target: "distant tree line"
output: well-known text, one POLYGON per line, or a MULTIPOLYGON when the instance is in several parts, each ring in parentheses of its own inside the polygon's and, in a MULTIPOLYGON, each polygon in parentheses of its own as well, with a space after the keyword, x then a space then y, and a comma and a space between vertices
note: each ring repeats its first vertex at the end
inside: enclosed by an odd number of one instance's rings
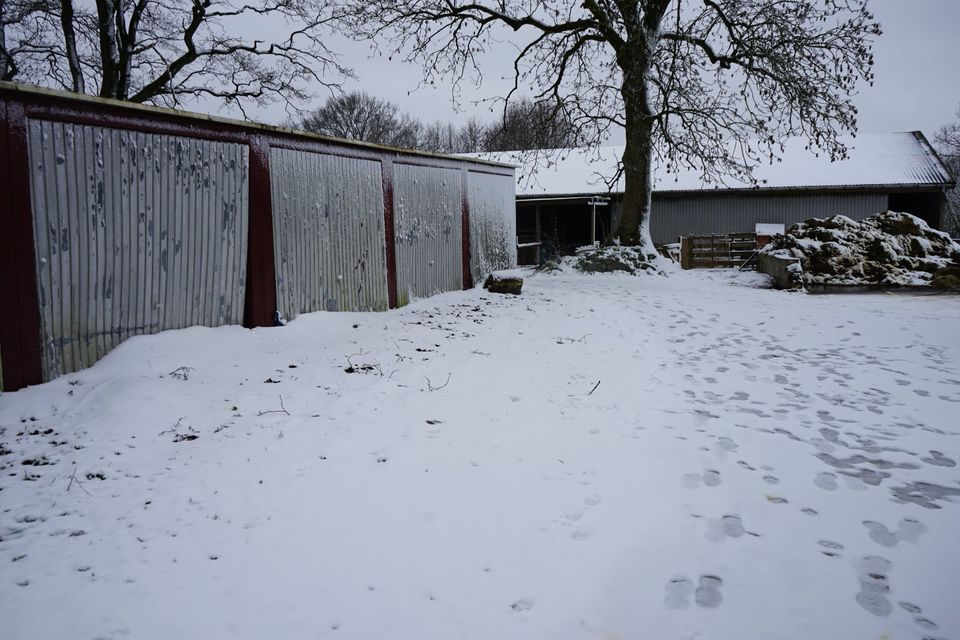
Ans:
POLYGON ((396 104, 362 92, 353 92, 330 97, 320 108, 311 112, 298 123, 301 128, 316 133, 355 140, 440 153, 459 153, 566 148, 576 146, 578 141, 574 128, 566 117, 549 105, 522 98, 510 103, 493 122, 485 123, 474 117, 459 125, 442 122, 425 123, 400 110, 396 104))

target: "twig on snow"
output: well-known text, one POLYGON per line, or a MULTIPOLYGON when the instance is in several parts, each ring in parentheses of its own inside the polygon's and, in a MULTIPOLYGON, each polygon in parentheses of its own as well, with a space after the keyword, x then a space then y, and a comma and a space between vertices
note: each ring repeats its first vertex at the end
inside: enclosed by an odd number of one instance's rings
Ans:
POLYGON ((591 390, 588 394, 588 395, 592 395, 592 394, 598 387, 601 381, 599 379, 598 381, 591 390))
POLYGON ((267 414, 278 413, 283 413, 289 416, 291 415, 285 408, 283 403, 282 396, 278 396, 280 403, 280 410, 275 410, 259 411, 257 416, 262 416, 267 414))
POLYGON ((76 477, 76 466, 74 466, 73 472, 70 478, 70 482, 68 484, 67 491, 69 491, 75 481, 79 487, 89 496, 92 497, 89 491, 85 489, 82 482, 76 477))
POLYGON ((429 391, 436 391, 446 387, 449 382, 451 377, 451 373, 448 373, 446 380, 442 385, 436 387, 432 386, 432 382, 428 377, 424 376, 424 377, 427 382, 429 391))

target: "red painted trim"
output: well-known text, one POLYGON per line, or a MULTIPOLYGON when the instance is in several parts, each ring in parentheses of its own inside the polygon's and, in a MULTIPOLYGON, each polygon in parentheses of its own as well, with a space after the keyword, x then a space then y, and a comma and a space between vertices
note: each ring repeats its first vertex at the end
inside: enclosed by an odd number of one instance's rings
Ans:
POLYGON ((4 194, 0 201, 0 220, 3 220, 4 231, 0 236, 0 300, 13 302, 0 316, 0 347, 2 351, 4 390, 14 390, 42 382, 42 358, 32 211, 29 183, 29 162, 25 112, 22 103, 8 100, 4 105, 0 116, 0 182, 4 183, 0 193, 4 194))
POLYGON ((469 170, 464 167, 461 171, 461 210, 462 274, 463 285, 464 291, 473 287, 471 264, 470 225, 469 188, 469 170))
POLYGON ((250 139, 249 152, 249 198, 248 245, 244 324, 247 328, 274 326, 277 303, 273 235, 273 220, 270 175, 270 149, 263 137, 255 136, 250 139))
POLYGON ((386 157, 381 160, 383 187, 384 221, 385 239, 385 253, 387 273, 388 297, 388 308, 397 308, 398 304, 396 248, 395 234, 394 183, 394 164, 392 158, 386 157))

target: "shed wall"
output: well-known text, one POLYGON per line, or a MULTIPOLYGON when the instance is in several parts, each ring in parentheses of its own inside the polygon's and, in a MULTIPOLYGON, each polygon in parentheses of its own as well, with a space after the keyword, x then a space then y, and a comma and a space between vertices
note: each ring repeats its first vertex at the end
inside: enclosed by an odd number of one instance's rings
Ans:
POLYGON ((8 312, 0 317, 0 388, 18 389, 92 364, 129 336, 194 325, 244 324, 249 327, 273 325, 276 311, 288 316, 321 309, 383 309, 405 303, 410 298, 459 288, 487 267, 497 267, 516 250, 513 234, 513 168, 485 162, 368 145, 309 134, 64 93, 43 91, 0 81, 0 217, 6 226, 0 238, 0 303, 8 312), (472 197, 480 219, 471 224, 469 177, 478 174, 472 197), (471 264, 471 229, 476 235, 476 262, 471 264))
POLYGON ((436 293, 463 289, 462 206, 463 202, 461 170, 402 164, 394 164, 395 177, 394 193, 398 304, 402 306, 414 298, 427 297, 436 293))
POLYGON ((380 163, 376 161, 294 150, 273 148, 271 152, 271 191, 273 207, 275 262, 278 309, 284 318, 293 319, 299 314, 322 310, 333 311, 384 310, 388 308, 388 296, 385 248, 383 182, 380 163))
POLYGON ((513 182, 509 176, 491 174, 471 171, 468 177, 468 200, 469 206, 471 271, 474 282, 480 282, 490 272, 514 267, 517 263, 515 199, 513 182))
POLYGON ((247 148, 241 145, 59 122, 29 120, 28 127, 32 201, 44 380, 91 365, 128 337, 196 325, 216 326, 240 323, 243 318, 248 210, 247 195, 248 165, 247 148))
POLYGON ((735 194, 654 194, 651 221, 651 234, 656 244, 676 242, 678 237, 693 234, 728 233, 753 231, 756 223, 782 223, 787 226, 814 217, 822 218, 841 214, 858 221, 887 209, 888 197, 886 193, 864 192, 829 194, 806 193, 800 194, 765 194, 757 193, 735 194))

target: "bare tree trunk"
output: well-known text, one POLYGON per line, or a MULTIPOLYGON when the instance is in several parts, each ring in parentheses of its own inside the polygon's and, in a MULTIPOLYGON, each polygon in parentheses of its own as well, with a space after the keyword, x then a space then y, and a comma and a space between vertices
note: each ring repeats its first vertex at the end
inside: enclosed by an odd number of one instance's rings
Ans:
POLYGON ((85 93, 85 83, 77 50, 75 29, 74 28, 74 10, 72 0, 61 0, 61 13, 60 17, 64 38, 64 45, 72 81, 72 91, 79 93, 85 93))
POLYGON ((633 56, 632 64, 625 65, 626 70, 621 91, 624 99, 626 132, 626 143, 622 158, 624 182, 624 197, 622 214, 617 232, 621 244, 636 247, 653 258, 656 254, 649 230, 653 185, 652 166, 654 117, 651 112, 648 79, 650 61, 646 51, 633 56))
POLYGON ((0 0, 0 80, 6 81, 12 80, 16 72, 6 47, 6 14, 4 6, 4 1, 0 0))
POLYGON ((651 211, 653 179, 651 163, 652 157, 652 121, 647 120, 629 129, 632 133, 627 139, 622 159, 624 176, 624 192, 623 209, 617 233, 621 244, 640 248, 646 254, 656 255, 649 228, 651 211))
POLYGON ((116 15, 120 10, 118 4, 119 0, 97 0, 98 26, 99 44, 102 75, 101 87, 99 93, 100 97, 125 98, 119 94, 119 82, 120 66, 117 45, 116 15))

